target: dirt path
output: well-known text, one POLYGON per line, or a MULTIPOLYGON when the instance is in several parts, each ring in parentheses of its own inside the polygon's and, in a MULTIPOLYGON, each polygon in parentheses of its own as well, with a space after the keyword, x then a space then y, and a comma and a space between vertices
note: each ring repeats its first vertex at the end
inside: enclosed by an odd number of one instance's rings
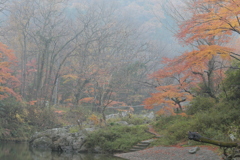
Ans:
POLYGON ((155 147, 147 149, 141 151, 118 154, 115 154, 115 156, 130 160, 221 160, 221 157, 211 150, 208 150, 210 149, 204 147, 200 147, 200 150, 196 152, 198 153, 193 154, 189 154, 188 151, 190 149, 194 147, 163 147, 159 146, 161 147, 155 147))
MULTIPOLYGON (((157 147, 154 147, 146 149, 140 151, 124 153, 119 154, 115 154, 116 157, 119 157, 130 160, 221 160, 222 158, 215 151, 219 148, 215 146, 200 146, 200 150, 196 152, 198 153, 192 154, 188 153, 189 149, 195 148, 193 147, 183 147, 179 145, 174 145, 176 146, 166 147, 161 146, 157 147)), ((162 136, 157 133, 152 126, 149 125, 149 130, 147 131, 156 136, 156 138, 161 138, 162 136)))

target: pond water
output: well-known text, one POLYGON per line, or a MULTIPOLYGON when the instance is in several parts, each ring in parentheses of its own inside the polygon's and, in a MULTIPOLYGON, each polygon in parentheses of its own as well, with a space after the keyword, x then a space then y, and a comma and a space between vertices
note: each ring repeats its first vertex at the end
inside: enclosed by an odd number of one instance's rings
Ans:
POLYGON ((27 143, 26 143, 4 142, 0 141, 0 160, 124 160, 124 159, 112 156, 112 155, 92 154, 78 154, 66 153, 62 153, 47 151, 40 150, 34 149, 30 149, 27 143))

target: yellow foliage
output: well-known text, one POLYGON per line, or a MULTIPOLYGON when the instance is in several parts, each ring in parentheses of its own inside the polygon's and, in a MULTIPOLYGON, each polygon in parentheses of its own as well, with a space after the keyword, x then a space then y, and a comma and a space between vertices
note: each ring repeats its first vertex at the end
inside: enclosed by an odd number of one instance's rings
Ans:
POLYGON ((65 75, 62 77, 66 80, 62 83, 68 83, 66 82, 74 80, 78 79, 78 76, 76 75, 68 74, 70 75, 65 75))
POLYGON ((92 114, 88 119, 94 122, 95 125, 99 124, 100 122, 98 118, 95 114, 92 114))
POLYGON ((15 116, 19 122, 23 123, 24 121, 24 119, 18 114, 15 115, 15 116))

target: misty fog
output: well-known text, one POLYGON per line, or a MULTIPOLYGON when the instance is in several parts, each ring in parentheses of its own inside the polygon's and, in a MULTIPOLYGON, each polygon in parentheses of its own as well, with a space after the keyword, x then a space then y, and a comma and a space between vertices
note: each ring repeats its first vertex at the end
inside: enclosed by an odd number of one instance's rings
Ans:
POLYGON ((174 32, 171 31, 171 27, 174 26, 174 21, 166 11, 167 1, 121 0, 10 0, 6 0, 1 2, 1 42, 5 44, 14 51, 17 60, 13 67, 14 72, 20 83, 19 88, 15 90, 20 94, 22 99, 28 102, 33 101, 33 102, 48 101, 52 104, 76 105, 90 97, 98 100, 99 105, 111 97, 111 101, 123 102, 129 105, 137 105, 141 104, 142 100, 147 97, 152 87, 147 76, 154 71, 161 67, 160 61, 163 56, 171 57, 180 53, 181 49, 174 37, 174 32))

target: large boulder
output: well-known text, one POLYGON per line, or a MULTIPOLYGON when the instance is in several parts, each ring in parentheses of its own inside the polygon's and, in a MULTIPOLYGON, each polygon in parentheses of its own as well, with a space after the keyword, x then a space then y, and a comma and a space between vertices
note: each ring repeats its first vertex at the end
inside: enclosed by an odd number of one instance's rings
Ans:
POLYGON ((41 132, 36 132, 30 139, 30 143, 29 141, 30 146, 36 148, 40 148, 54 151, 71 152, 88 152, 88 147, 87 149, 85 145, 87 134, 97 129, 93 128, 88 128, 81 130, 80 131, 76 133, 72 133, 70 132, 70 128, 74 126, 65 126, 67 127, 49 129, 45 131, 41 132))
POLYGON ((49 138, 44 136, 44 137, 37 138, 34 142, 33 140, 32 146, 36 147, 37 146, 39 148, 43 148, 43 149, 47 148, 51 148, 52 143, 52 139, 49 138))

